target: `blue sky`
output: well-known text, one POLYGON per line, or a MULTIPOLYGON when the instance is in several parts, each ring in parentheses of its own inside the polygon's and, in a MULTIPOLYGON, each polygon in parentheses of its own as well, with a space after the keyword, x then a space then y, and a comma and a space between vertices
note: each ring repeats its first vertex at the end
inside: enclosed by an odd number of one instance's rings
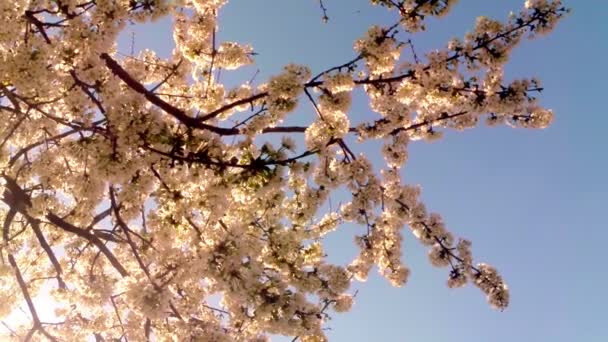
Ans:
MULTIPOLYGON (((608 73, 604 60, 608 52, 608 25, 604 19, 608 1, 566 1, 573 11, 551 35, 532 41, 526 41, 514 52, 506 69, 507 77, 538 76, 543 82, 542 104, 554 110, 556 117, 554 124, 544 131, 481 127, 461 133, 449 132, 440 142, 411 144, 409 161, 401 176, 409 183, 421 184, 427 208, 442 214, 452 232, 473 241, 475 260, 496 266, 510 285, 512 304, 504 313, 492 310, 479 290, 473 287, 451 290, 446 287, 447 270, 433 268, 426 259, 426 252, 406 230, 404 259, 413 272, 405 288, 394 288, 374 273, 367 282, 353 287, 359 291, 351 313, 334 316, 327 334, 334 341, 553 341, 608 342, 605 324, 608 320, 608 270, 605 244, 608 240, 608 228, 603 217, 608 194, 608 156, 605 129, 608 125, 605 107, 608 73)), ((317 0, 282 1, 278 0, 233 0, 221 12, 219 39, 252 43, 256 53, 256 66, 246 68, 240 76, 246 80, 259 68, 258 83, 279 71, 284 64, 292 62, 309 65, 314 73, 346 61, 354 56, 351 44, 373 24, 392 24, 395 20, 394 14, 370 6, 367 0, 326 0, 330 22, 323 25, 317 0)), ((462 0, 445 19, 429 21, 429 31, 411 37, 419 53, 444 46, 449 38, 462 36, 472 27, 476 16, 481 15, 502 19, 523 6, 523 0, 462 0)), ((128 28, 119 45, 120 51, 129 53, 130 29, 136 32, 135 49, 151 48, 166 56, 172 47, 170 21, 165 20, 155 24, 128 28)), ((355 254, 351 236, 360 232, 356 227, 349 226, 329 237, 328 247, 332 260, 344 263, 355 254)), ((352 148, 379 162, 377 147, 353 144, 352 148)), ((373 119, 373 114, 365 103, 358 101, 351 115, 373 119)), ((297 115, 314 115, 303 105, 297 115)), ((226 75, 228 82, 239 79, 226 75)))

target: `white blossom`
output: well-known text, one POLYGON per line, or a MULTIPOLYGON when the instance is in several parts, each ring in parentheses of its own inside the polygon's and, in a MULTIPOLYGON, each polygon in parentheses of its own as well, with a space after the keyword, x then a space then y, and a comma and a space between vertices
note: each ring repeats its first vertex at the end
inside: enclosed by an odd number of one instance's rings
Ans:
POLYGON ((525 36, 531 38, 551 31, 567 11, 559 0, 529 0, 505 22, 481 16, 464 37, 450 40, 445 48, 413 55, 413 40, 403 41, 403 29, 411 34, 424 29, 428 17, 446 15, 457 1, 369 1, 391 11, 397 22, 392 26, 373 25, 355 43, 352 61, 322 70, 315 77, 308 66, 288 63, 278 74, 260 82, 248 75, 246 83, 235 70, 254 63, 254 46, 221 40, 221 10, 228 0, 88 1, 0 1, 0 163, 1 219, 5 228, 0 244, 0 319, 12 315, 27 297, 32 299, 28 323, 15 328, 15 336, 0 336, 7 340, 48 338, 57 340, 268 341, 271 335, 287 335, 311 342, 328 340, 323 333, 331 314, 352 310, 351 283, 365 281, 374 268, 395 287, 405 285, 411 272, 402 255, 409 236, 427 248, 431 265, 448 269, 447 286, 453 289, 471 283, 483 292, 491 306, 503 310, 509 305, 509 288, 496 269, 488 264, 474 264, 471 243, 454 235, 439 214, 431 213, 421 199, 421 187, 403 182, 410 146, 418 140, 431 141, 441 138, 445 131, 474 128, 480 123, 543 130, 553 121, 553 112, 539 105, 540 82, 533 78, 509 79, 503 74, 511 52, 525 36), (169 56, 147 49, 126 56, 118 52, 117 39, 129 24, 149 23, 162 18, 173 19, 172 35, 175 45, 169 56), (324 243, 333 232, 351 227, 358 253, 343 266, 330 262, 335 252, 324 243), (49 289, 58 323, 48 324, 37 318, 34 310, 46 304, 38 298, 44 289, 49 289), (355 141, 377 148, 385 162, 363 155, 355 141), (367 100, 370 110, 353 106, 367 100))

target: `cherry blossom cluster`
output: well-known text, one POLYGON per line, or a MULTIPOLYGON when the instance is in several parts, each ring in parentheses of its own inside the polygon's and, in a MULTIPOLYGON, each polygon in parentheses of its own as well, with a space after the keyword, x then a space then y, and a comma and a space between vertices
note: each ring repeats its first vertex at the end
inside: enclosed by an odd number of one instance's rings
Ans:
POLYGON ((481 290, 493 308, 505 309, 509 302, 509 289, 498 271, 488 264, 474 262, 470 242, 451 233, 440 214, 428 212, 421 198, 421 186, 402 183, 402 169, 408 159, 408 147, 417 140, 434 141, 448 129, 463 130, 485 122, 491 126, 504 124, 518 128, 545 128, 552 122, 553 112, 540 106, 535 97, 543 88, 536 78, 506 81, 502 72, 511 52, 524 39, 548 33, 568 11, 559 0, 526 0, 523 9, 503 22, 480 16, 471 32, 440 49, 417 56, 412 39, 402 38, 424 29, 427 17, 447 15, 456 0, 370 0, 394 13, 396 22, 390 26, 373 25, 353 45, 353 57, 345 63, 315 72, 304 65, 287 64, 280 73, 259 84, 251 77, 233 88, 222 83, 221 72, 233 71, 238 78, 241 67, 254 63, 254 46, 217 39, 218 15, 227 0, 16 0, 0 2, 0 70, 0 181, 2 234, 0 248, 0 318, 22 309, 30 320, 5 325, 4 338, 11 340, 182 341, 267 341, 273 333, 308 341, 326 341, 324 330, 331 313, 348 312, 354 304, 353 281, 366 281, 373 266, 394 286, 404 286, 411 272, 403 259, 404 227, 427 249, 431 265, 448 269, 447 287, 454 288, 472 284, 481 290), (127 25, 151 22, 164 17, 172 17, 174 49, 167 59, 150 50, 126 54, 117 52, 117 38, 127 25), (352 261, 345 265, 332 264, 324 237, 352 222, 361 227, 354 238, 359 251, 352 261), (363 144, 380 140, 385 163, 373 163, 350 138, 363 144), (39 293, 49 288, 56 308, 53 322, 40 315, 39 293), (367 96, 372 113, 354 116, 351 107, 356 90, 367 96), (345 193, 338 208, 331 207, 331 197, 345 193))

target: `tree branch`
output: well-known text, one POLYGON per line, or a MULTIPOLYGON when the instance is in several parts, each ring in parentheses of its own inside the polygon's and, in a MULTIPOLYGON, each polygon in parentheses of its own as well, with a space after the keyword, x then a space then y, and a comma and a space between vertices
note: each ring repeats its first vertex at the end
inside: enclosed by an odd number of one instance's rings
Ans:
MULTIPOLYGON (((128 275, 127 271, 120 263, 113 254, 97 236, 93 234, 88 230, 82 229, 73 225, 51 212, 45 214, 50 223, 63 230, 74 234, 84 239, 93 244, 107 257, 109 261, 114 267, 123 277, 128 275)), ((26 217, 28 216, 27 208, 31 207, 31 200, 28 194, 19 186, 15 180, 10 177, 2 175, 6 182, 6 191, 5 189, 3 200, 10 208, 15 210, 26 217)))

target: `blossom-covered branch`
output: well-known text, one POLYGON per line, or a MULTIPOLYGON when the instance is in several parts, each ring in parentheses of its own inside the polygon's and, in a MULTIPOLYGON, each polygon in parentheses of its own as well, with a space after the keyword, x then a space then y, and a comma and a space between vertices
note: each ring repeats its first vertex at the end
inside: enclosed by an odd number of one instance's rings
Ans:
MULTIPOLYGON (((393 285, 404 286, 411 271, 403 260, 404 227, 408 227, 417 240, 428 248, 431 265, 448 268, 447 285, 452 288, 472 284, 481 289, 491 306, 504 311, 509 302, 508 286, 496 269, 487 264, 473 262, 471 243, 448 230, 440 214, 428 213, 418 186, 401 183, 410 145, 418 140, 433 141, 447 129, 462 130, 475 127, 484 120, 490 126, 504 124, 518 128, 545 128, 552 122, 553 112, 540 106, 536 98, 544 88, 536 78, 507 80, 503 73, 511 51, 525 38, 549 33, 568 11, 559 0, 529 0, 504 22, 480 16, 469 34, 425 55, 415 48, 415 33, 426 28, 428 17, 448 15, 456 0, 369 0, 394 14, 394 24, 372 26, 354 43, 352 56, 314 72, 304 65, 286 64, 281 72, 260 83, 238 69, 255 62, 253 46, 218 39, 219 14, 226 0, 194 0, 186 1, 19 0, 0 4, 0 78, 0 183, 3 230, 0 254, 0 316, 5 317, 23 306, 31 321, 13 326, 3 321, 11 340, 172 340, 265 341, 275 333, 305 342, 324 341, 326 324, 330 315, 351 310, 355 296, 348 292, 353 281, 364 281, 373 267, 393 285), (175 48, 167 59, 150 50, 124 55, 116 51, 117 38, 129 23, 144 23, 165 17, 172 18, 175 48), (359 254, 346 265, 331 264, 324 236, 352 222, 362 227, 355 239, 359 254), (48 288, 57 306, 55 322, 44 322, 38 301, 41 288, 48 288), (351 136, 363 144, 380 140, 383 162, 360 153, 351 136), (352 108, 355 90, 367 100, 373 112, 363 115, 352 108), (219 78, 227 72, 248 81, 230 87, 219 78), (345 193, 340 206, 334 209, 330 196, 345 193)), ((338 2, 318 1, 324 19, 338 2)))

